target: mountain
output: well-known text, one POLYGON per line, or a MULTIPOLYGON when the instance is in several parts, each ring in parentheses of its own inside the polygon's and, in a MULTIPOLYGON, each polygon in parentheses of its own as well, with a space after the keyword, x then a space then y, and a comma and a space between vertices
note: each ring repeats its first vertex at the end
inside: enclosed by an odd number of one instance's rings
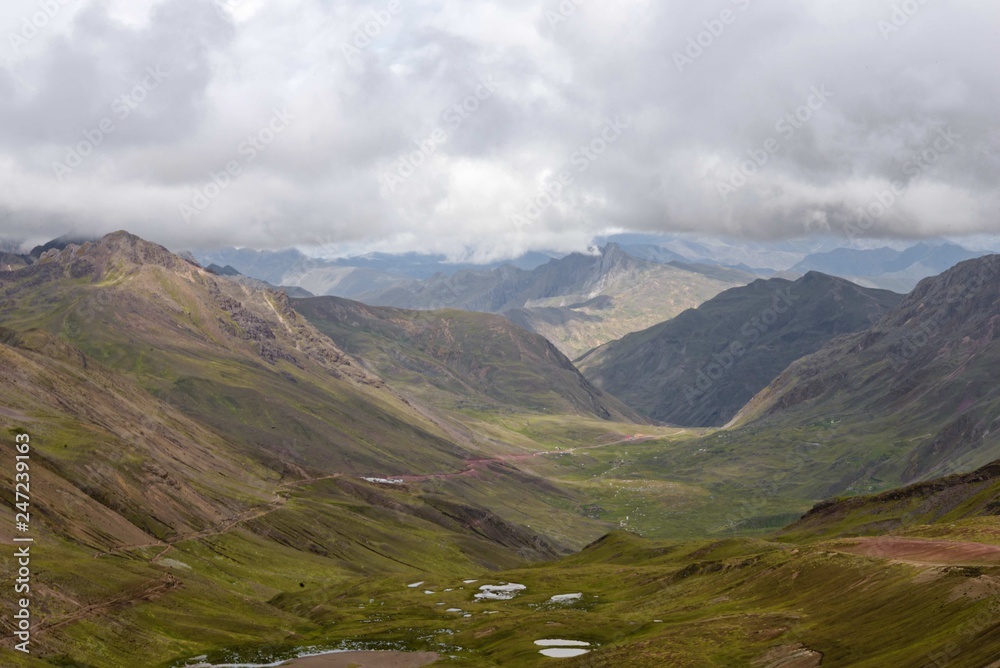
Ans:
POLYGON ((339 266, 329 261, 310 257, 294 249, 282 251, 264 251, 231 248, 213 252, 199 252, 194 254, 203 265, 229 266, 245 276, 263 281, 269 284, 301 288, 312 294, 334 294, 351 297, 379 288, 385 288, 406 281, 405 277, 395 276, 379 270, 361 267, 339 266))
POLYGON ((792 272, 818 271, 846 278, 863 285, 884 288, 907 293, 922 279, 942 273, 960 262, 983 256, 986 252, 973 252, 952 243, 927 244, 921 243, 902 250, 885 247, 876 249, 863 249, 841 248, 826 252, 809 255, 793 267, 792 272))
MULTIPOLYGON (((825 488, 842 487, 862 458, 885 447, 886 426, 859 414, 849 428, 860 447, 843 446, 844 416, 832 415, 801 425, 777 411, 729 430, 672 429, 599 420, 599 404, 612 409, 546 342, 491 314, 401 312, 321 297, 299 303, 242 276, 224 277, 124 232, 89 243, 48 250, 32 265, 0 274, 0 441, 30 441, 30 532, 17 530, 14 485, 0 486, 0 540, 15 554, 13 538, 30 536, 31 655, 12 649, 18 601, 0 597, 0 664, 11 668, 266 665, 321 650, 388 650, 473 668, 538 666, 546 637, 586 642, 587 655, 563 660, 568 665, 790 666, 947 664, 963 668, 992 666, 999 646, 994 472, 932 483, 925 494, 901 490, 902 505, 862 498, 830 521, 765 535, 800 517, 825 488), (747 481, 797 494, 772 501, 747 481), (864 516, 876 520, 904 518, 879 532, 864 516), (754 538, 732 529, 749 518, 754 538), (614 527, 655 534, 653 541, 614 527)), ((972 296, 994 273, 970 273, 955 279, 972 296)), ((7 560, 0 569, 0 585, 13 590, 21 566, 7 560)), ((393 653, 333 657, 351 663, 395 661, 393 653)), ((976 359, 959 372, 988 384, 995 365, 975 370, 976 359)), ((989 346, 984 335, 959 345, 989 346)), ((949 380, 936 368, 930 384, 949 380)))
POLYGON ((370 307, 360 303, 333 297, 296 300, 295 308, 320 330, 338 342, 348 352, 373 364, 375 372, 396 386, 406 386, 423 393, 425 400, 451 408, 471 407, 477 410, 517 410, 570 415, 583 415, 621 422, 646 422, 638 414, 592 386, 562 353, 541 336, 524 330, 500 316, 462 311, 411 311, 381 307, 370 307))
POLYGON ((790 366, 739 413, 733 422, 759 430, 777 428, 787 431, 818 423, 837 425, 825 438, 854 453, 851 466, 841 466, 842 474, 854 484, 864 481, 913 481, 983 465, 1000 457, 1000 422, 996 421, 1000 402, 1000 255, 963 262, 940 276, 923 280, 913 292, 871 329, 836 340, 790 366))
MULTIPOLYGON (((409 582, 433 573, 476 572, 550 559, 601 534, 606 525, 573 510, 584 501, 576 492, 519 469, 497 453, 531 453, 529 436, 508 444, 501 425, 479 431, 387 384, 296 312, 286 295, 216 275, 156 245, 120 231, 95 242, 46 251, 34 265, 0 273, 0 427, 9 440, 27 434, 31 441, 34 656, 27 665, 16 652, 0 647, 0 664, 13 665, 163 666, 224 646, 286 642, 321 629, 303 610, 283 608, 280 594, 390 575, 409 582)), ((13 528, 13 486, 4 491, 4 525, 13 528)), ((6 600, 0 628, 13 633, 13 602, 6 600)), ((0 534, 10 544, 10 529, 0 534)))
POLYGON ((308 298, 316 296, 304 289, 299 287, 276 286, 261 280, 250 278, 245 276, 233 267, 229 265, 222 267, 215 264, 211 264, 204 268, 211 273, 228 278, 244 285, 247 285, 259 289, 274 290, 283 292, 292 298, 308 298))
POLYGON ((634 258, 613 243, 594 255, 573 254, 528 271, 508 266, 488 271, 462 271, 450 276, 439 275, 427 280, 358 297, 365 303, 411 309, 432 309, 450 308, 502 314, 520 326, 545 336, 571 358, 599 345, 673 316, 714 296, 726 288, 747 283, 755 278, 752 274, 726 269, 666 265, 634 258))
MULTIPOLYGON (((383 290, 433 276, 438 273, 450 274, 465 269, 483 270, 483 266, 464 263, 450 263, 444 256, 413 253, 394 254, 372 253, 361 256, 329 260, 308 256, 295 249, 280 251, 259 251, 251 249, 226 248, 221 250, 197 252, 196 256, 202 264, 230 265, 244 275, 272 284, 302 288, 314 294, 354 298, 369 292, 383 290)), ((548 255, 532 252, 510 261, 485 267, 508 265, 531 269, 551 259, 548 255)))
POLYGON ((80 245, 94 240, 93 238, 72 234, 64 235, 45 244, 34 247, 29 253, 29 257, 35 260, 39 259, 45 253, 52 250, 63 250, 70 245, 80 245))
POLYGON ((593 383, 655 421, 685 426, 722 426, 794 360, 814 352, 835 337, 870 327, 903 298, 891 292, 861 288, 845 280, 813 272, 794 282, 783 279, 758 280, 747 286, 730 289, 696 308, 684 312, 670 320, 602 346, 577 360, 578 366, 593 383))

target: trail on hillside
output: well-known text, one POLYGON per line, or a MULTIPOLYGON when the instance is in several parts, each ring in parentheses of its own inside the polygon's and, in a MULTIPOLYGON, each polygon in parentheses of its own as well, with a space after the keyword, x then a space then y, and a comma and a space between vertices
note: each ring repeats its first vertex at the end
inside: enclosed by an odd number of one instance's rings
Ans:
MULTIPOLYGON (((94 558, 113 556, 144 549, 161 547, 165 549, 150 560, 158 561, 176 544, 192 540, 196 540, 226 533, 241 524, 267 515, 283 507, 289 498, 285 494, 293 488, 327 480, 350 477, 339 473, 317 477, 297 479, 279 484, 275 490, 273 500, 262 506, 256 506, 201 530, 178 534, 167 539, 151 541, 147 543, 124 545, 95 554, 94 558)), ((428 474, 385 476, 386 480, 399 480, 409 483, 414 483, 472 475, 486 469, 492 464, 507 464, 547 456, 563 455, 609 447, 616 445, 647 442, 658 437, 639 434, 610 442, 555 450, 503 455, 496 457, 465 460, 465 466, 463 470, 428 474)))
MULTIPOLYGON (((94 555, 94 559, 121 555, 143 549, 164 548, 149 560, 151 564, 159 562, 179 543, 207 538, 226 533, 243 523, 265 516, 282 508, 288 501, 288 494, 293 488, 328 480, 352 477, 340 473, 288 481, 277 485, 272 501, 237 514, 204 529, 179 534, 163 540, 156 540, 141 544, 123 545, 94 555)), ((639 434, 606 443, 555 450, 503 455, 498 457, 467 460, 465 468, 459 471, 431 474, 394 476, 387 478, 412 483, 471 475, 486 469, 492 464, 506 464, 545 456, 570 454, 629 443, 639 443, 653 440, 658 437, 639 434)), ((139 589, 98 604, 89 605, 59 619, 42 623, 36 628, 36 632, 45 632, 71 623, 102 614, 109 610, 130 605, 142 600, 147 600, 180 585, 180 581, 168 573, 161 579, 152 581, 139 589)))
POLYGON ((156 561, 170 550, 173 545, 183 542, 205 538, 226 533, 242 523, 265 516, 283 507, 289 498, 282 493, 294 487, 326 480, 343 477, 342 473, 319 477, 302 479, 282 483, 276 488, 273 500, 262 506, 256 506, 201 530, 178 534, 169 538, 141 544, 124 545, 94 555, 95 558, 117 555, 142 549, 161 547, 167 548, 150 560, 156 561))
MULTIPOLYGON (((35 636, 57 629, 66 625, 99 615, 114 609, 128 607, 142 600, 152 600, 169 591, 181 585, 180 581, 170 574, 164 574, 162 577, 148 582, 127 592, 106 601, 85 606, 74 612, 54 620, 41 622, 33 627, 32 632, 35 636)), ((12 637, 6 637, 3 644, 9 647, 13 645, 16 640, 12 637)))

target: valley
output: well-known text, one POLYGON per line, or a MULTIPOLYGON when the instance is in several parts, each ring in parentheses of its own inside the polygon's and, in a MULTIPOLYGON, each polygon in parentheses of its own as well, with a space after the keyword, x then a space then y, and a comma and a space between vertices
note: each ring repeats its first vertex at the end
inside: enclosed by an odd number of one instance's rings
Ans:
MULTIPOLYGON (((125 232, 48 253, 36 264, 0 274, 1 429, 35 444, 36 578, 32 586, 35 653, 0 649, 5 666, 174 667, 241 663, 269 665, 298 655, 339 650, 301 663, 348 660, 435 661, 434 666, 921 666, 948 655, 949 665, 982 668, 1000 647, 992 316, 997 311, 996 259, 971 260, 922 285, 907 298, 811 274, 794 286, 827 318, 826 299, 849 306, 846 330, 818 326, 825 335, 781 364, 729 425, 664 426, 592 383, 552 343, 502 316, 460 310, 412 311, 330 297, 300 299, 233 277, 220 276, 125 232), (927 411, 927 398, 956 395, 954 408, 927 411), (479 597, 483 586, 509 587, 513 596, 479 597), (912 345, 912 331, 927 332, 922 346, 912 345)), ((774 290, 761 280, 764 302, 736 298, 732 320, 767 306, 774 290)), ((12 498, 0 509, 0 542, 12 545, 12 498)))

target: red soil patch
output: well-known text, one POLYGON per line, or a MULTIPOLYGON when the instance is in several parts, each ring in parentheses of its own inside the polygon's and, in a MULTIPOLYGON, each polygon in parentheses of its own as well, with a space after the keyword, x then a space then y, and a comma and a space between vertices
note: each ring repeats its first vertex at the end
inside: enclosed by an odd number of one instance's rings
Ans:
POLYGON ((968 542, 960 542, 894 537, 852 538, 853 545, 837 547, 838 551, 867 556, 884 558, 919 564, 1000 564, 1000 546, 968 542))

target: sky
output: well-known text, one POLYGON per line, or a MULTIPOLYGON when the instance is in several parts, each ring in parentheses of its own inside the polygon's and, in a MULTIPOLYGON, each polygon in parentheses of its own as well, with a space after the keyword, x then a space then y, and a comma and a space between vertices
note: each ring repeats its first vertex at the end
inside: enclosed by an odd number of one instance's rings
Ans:
POLYGON ((88 236, 124 229, 176 249, 225 247, 417 250, 476 260, 502 259, 530 250, 578 251, 607 231, 689 232, 764 241, 829 233, 853 240, 999 233, 1000 133, 1000 4, 985 0, 693 1, 598 0, 383 0, 7 0, 0 9, 0 238, 39 241, 71 232, 88 236))

